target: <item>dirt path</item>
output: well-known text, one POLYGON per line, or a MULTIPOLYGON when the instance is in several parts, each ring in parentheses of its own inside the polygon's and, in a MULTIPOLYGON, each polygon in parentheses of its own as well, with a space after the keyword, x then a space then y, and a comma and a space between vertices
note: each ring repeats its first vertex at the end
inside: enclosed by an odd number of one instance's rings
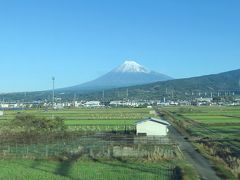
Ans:
POLYGON ((176 141, 179 145, 179 147, 183 153, 187 161, 193 165, 195 167, 199 174, 201 178, 201 179, 212 180, 220 180, 220 179, 216 174, 211 165, 210 162, 199 153, 195 150, 192 144, 186 140, 184 138, 172 125, 169 129, 170 130, 169 133, 171 138, 176 141))

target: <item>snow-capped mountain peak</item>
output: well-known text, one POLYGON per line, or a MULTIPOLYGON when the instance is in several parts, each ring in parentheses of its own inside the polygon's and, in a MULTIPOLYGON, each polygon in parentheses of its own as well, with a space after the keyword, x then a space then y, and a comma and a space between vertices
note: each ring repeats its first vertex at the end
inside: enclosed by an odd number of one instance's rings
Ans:
POLYGON ((172 78, 166 75, 152 71, 149 70, 143 66, 134 61, 125 61, 123 64, 114 69, 100 77, 91 81, 75 86, 68 88, 70 90, 84 90, 82 91, 95 90, 93 91, 99 90, 117 88, 139 85, 157 82, 160 81, 164 81, 172 79, 172 78))
POLYGON ((115 69, 114 68, 114 72, 129 73, 150 73, 150 71, 148 69, 134 61, 125 61, 124 63, 115 69))

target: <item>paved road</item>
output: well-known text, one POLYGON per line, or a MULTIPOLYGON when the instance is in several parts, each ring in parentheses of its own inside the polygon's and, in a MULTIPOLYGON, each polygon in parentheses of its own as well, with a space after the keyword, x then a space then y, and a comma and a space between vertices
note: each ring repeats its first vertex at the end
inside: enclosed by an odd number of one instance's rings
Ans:
POLYGON ((195 150, 192 144, 186 140, 184 138, 172 125, 169 129, 170 131, 169 130, 170 137, 171 137, 175 140, 176 140, 179 145, 179 147, 183 153, 187 161, 193 165, 195 167, 199 174, 201 178, 201 179, 212 180, 220 180, 220 179, 216 174, 211 165, 210 162, 199 153, 195 150))

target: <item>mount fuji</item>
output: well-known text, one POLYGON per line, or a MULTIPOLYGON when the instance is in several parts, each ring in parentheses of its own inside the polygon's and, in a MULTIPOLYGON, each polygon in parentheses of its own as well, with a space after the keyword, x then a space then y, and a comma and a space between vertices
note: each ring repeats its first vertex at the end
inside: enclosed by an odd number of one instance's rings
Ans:
POLYGON ((66 88, 63 89, 66 90, 82 90, 86 91, 91 90, 99 90, 115 88, 125 87, 129 86, 146 84, 161 81, 171 80, 172 78, 166 75, 152 71, 134 61, 125 61, 123 64, 117 67, 108 73, 94 80, 78 85, 66 88))

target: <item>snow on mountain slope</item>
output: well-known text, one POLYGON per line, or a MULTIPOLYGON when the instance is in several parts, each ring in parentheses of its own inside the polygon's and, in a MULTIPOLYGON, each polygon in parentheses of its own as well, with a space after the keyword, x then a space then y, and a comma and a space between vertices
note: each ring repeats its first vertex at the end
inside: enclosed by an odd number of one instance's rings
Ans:
POLYGON ((150 71, 148 69, 134 61, 125 61, 124 63, 112 71, 115 72, 119 72, 124 73, 128 72, 129 74, 129 72, 140 73, 150 73, 150 71))

